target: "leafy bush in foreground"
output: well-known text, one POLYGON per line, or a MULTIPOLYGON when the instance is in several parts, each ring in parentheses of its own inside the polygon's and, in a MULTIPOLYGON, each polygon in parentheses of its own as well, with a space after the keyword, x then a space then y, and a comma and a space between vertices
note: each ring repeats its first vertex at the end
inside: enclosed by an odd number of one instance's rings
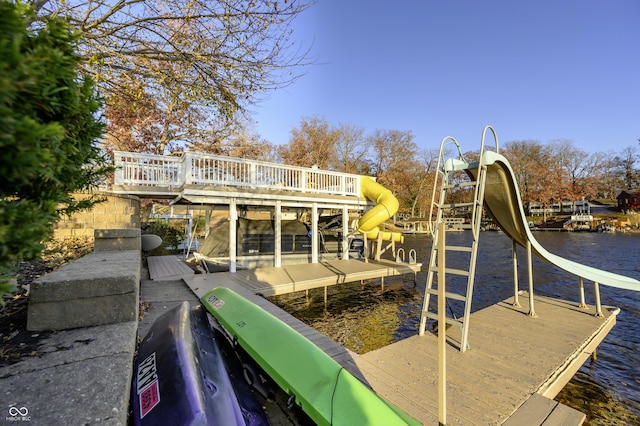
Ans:
POLYGON ((35 15, 28 5, 0 0, 0 268, 0 295, 9 290, 7 275, 15 262, 37 258, 54 225, 60 216, 95 204, 99 198, 77 201, 70 198, 73 192, 89 189, 95 183, 110 169, 96 144, 103 132, 104 125, 96 116, 101 105, 92 79, 77 75, 78 58, 75 53, 78 38, 65 21, 54 16, 35 22, 35 15))

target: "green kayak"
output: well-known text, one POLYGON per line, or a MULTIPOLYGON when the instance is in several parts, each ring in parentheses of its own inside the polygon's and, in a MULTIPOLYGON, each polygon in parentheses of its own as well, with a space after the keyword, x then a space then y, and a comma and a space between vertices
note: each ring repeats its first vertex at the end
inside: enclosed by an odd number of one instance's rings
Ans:
POLYGON ((310 418, 320 425, 416 425, 420 423, 390 403, 380 397, 310 341, 289 326, 247 299, 226 288, 216 288, 200 298, 203 304, 237 342, 255 361, 286 393, 295 397, 295 401, 310 418))

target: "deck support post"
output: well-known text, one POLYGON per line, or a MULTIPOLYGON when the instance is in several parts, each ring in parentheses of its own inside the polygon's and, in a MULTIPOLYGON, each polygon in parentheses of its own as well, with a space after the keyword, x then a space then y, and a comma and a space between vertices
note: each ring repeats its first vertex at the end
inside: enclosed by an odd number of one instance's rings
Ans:
POLYGON ((594 282, 594 289, 596 305, 596 314, 594 314, 598 317, 603 317, 599 288, 599 284, 598 282, 594 282))
POLYGON ((236 200, 234 197, 229 200, 229 272, 235 273, 237 269, 237 224, 238 218, 236 200))
POLYGON ((528 280, 529 302, 529 316, 534 318, 537 317, 534 306, 533 282, 532 261, 532 255, 531 242, 527 240, 526 250, 527 248, 527 258, 528 280))
POLYGON ((327 311, 328 297, 328 287, 326 286, 324 286, 324 307, 325 311, 327 311))
POLYGON ((512 240, 512 248, 513 270, 514 293, 513 306, 516 307, 520 307, 518 291, 519 291, 518 278, 517 257, 516 244, 515 240, 512 240))
POLYGON ((369 246, 369 239, 368 239, 366 234, 363 234, 363 252, 365 264, 369 262, 369 255, 370 251, 369 246))
POLYGON ((381 277, 381 291, 384 292, 384 277, 381 277))
POLYGON ((212 209, 210 208, 206 210, 205 211, 205 240, 208 236, 210 232, 210 224, 212 213, 212 209))
POLYGON ((583 277, 578 277, 579 285, 579 293, 580 299, 579 308, 587 308, 587 305, 585 301, 584 282, 584 281, 583 277))
POLYGON ((318 253, 319 251, 318 225, 318 203, 314 202, 312 205, 312 218, 311 216, 312 234, 311 238, 312 250, 311 263, 318 263, 319 259, 318 253))
POLYGON ((438 272, 438 413, 439 425, 446 425, 447 410, 446 409, 446 330, 446 298, 445 294, 446 290, 445 265, 445 225, 443 221, 438 224, 438 266, 437 264, 438 272))
MULTIPOLYGON (((382 232, 381 230, 378 234, 377 239, 375 245, 374 260, 379 261, 380 261, 380 257, 384 249, 383 247, 382 232)), ((372 249, 373 247, 373 242, 372 244, 372 249)))
POLYGON ((282 208, 282 204, 281 200, 276 200, 274 218, 274 267, 282 267, 282 228, 281 224, 282 216, 281 212, 282 208))
POLYGON ((349 259, 349 242, 347 237, 349 232, 349 211, 347 206, 342 207, 342 239, 343 237, 342 246, 342 259, 349 259))

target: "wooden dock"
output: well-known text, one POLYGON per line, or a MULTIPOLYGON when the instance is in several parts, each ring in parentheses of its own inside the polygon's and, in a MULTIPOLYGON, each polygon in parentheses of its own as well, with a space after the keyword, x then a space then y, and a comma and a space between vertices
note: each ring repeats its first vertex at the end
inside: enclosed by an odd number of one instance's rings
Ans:
MULTIPOLYGON (((384 286, 384 278, 407 275, 414 281, 422 265, 418 263, 411 264, 384 260, 365 262, 361 260, 349 259, 351 260, 335 260, 318 263, 287 265, 280 267, 266 267, 248 270, 240 270, 234 273, 226 272, 213 273, 208 275, 215 277, 216 286, 229 287, 238 283, 252 292, 267 297, 352 282, 370 279, 380 279, 384 286)), ((203 294, 209 291, 212 287, 202 290, 203 294)))
MULTIPOLYGON (((606 336, 615 323, 617 308, 605 309, 605 317, 595 317, 595 308, 579 309, 576 304, 543 297, 535 297, 538 318, 530 318, 525 309, 513 307, 507 300, 471 314, 470 322, 470 349, 463 353, 458 351, 460 332, 455 326, 447 331, 450 344, 447 350, 447 397, 448 425, 491 424, 502 424, 522 406, 524 410, 531 410, 531 404, 523 405, 535 394, 534 401, 547 401, 535 406, 545 406, 549 415, 554 411, 575 421, 556 424, 580 424, 585 415, 572 409, 558 410, 557 403, 539 397, 554 398, 606 336)), ((376 392, 422 422, 429 424, 437 423, 438 403, 437 336, 429 333, 424 336, 415 336, 354 358, 359 370, 376 392)), ((514 420, 511 424, 537 424, 529 416, 527 422, 519 423, 514 420)))
POLYGON ((147 259, 148 268, 151 280, 173 280, 182 278, 184 276, 193 275, 194 271, 184 262, 180 256, 172 255, 166 256, 149 256, 147 259))
MULTIPOLYGON (((457 350, 460 334, 456 326, 448 329, 447 371, 448 425, 456 425, 579 425, 585 418, 584 414, 552 400, 590 356, 615 324, 617 308, 603 308, 605 317, 596 317, 594 308, 582 309, 575 303, 535 296, 537 318, 529 317, 526 309, 512 307, 509 299, 472 314, 470 320, 470 349, 463 353, 457 350)), ((325 265, 324 269, 304 265, 303 270, 294 269, 284 272, 288 267, 214 274, 189 275, 182 278, 199 298, 214 287, 228 287, 248 298, 304 335, 379 394, 425 424, 435 424, 438 420, 437 359, 437 337, 433 334, 417 335, 363 355, 354 354, 277 307, 259 295, 272 295, 359 280, 351 277, 368 276, 366 271, 347 271, 346 265, 325 265), (319 270, 326 276, 332 270, 334 277, 321 279, 319 270), (288 276, 288 282, 281 273, 288 276)))

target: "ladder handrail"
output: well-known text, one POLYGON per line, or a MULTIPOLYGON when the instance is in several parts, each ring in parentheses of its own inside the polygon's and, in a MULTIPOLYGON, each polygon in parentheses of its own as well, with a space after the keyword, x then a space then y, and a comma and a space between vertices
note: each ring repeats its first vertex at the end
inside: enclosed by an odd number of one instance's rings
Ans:
MULTIPOLYGON (((463 203, 471 207, 471 224, 472 238, 471 245, 466 251, 470 252, 468 270, 445 270, 444 274, 451 273, 463 273, 468 277, 465 295, 457 295, 453 298, 464 301, 464 313, 461 319, 453 318, 461 327, 460 351, 464 352, 468 347, 468 339, 469 321, 474 282, 481 221, 483 213, 487 166, 483 162, 486 136, 490 131, 494 136, 496 152, 500 149, 496 133, 492 126, 486 126, 483 130, 479 152, 478 163, 470 164, 465 159, 459 144, 455 138, 448 136, 441 141, 440 150, 434 183, 430 213, 430 220, 432 219, 434 206, 438 208, 436 218, 436 223, 444 222, 447 218, 443 218, 443 213, 447 208, 451 209, 454 204, 448 205, 444 203, 449 191, 455 188, 473 186, 473 199, 471 203, 463 203), (450 173, 465 170, 472 183, 455 185, 449 183, 450 173), (444 160, 445 151, 448 144, 455 144, 458 152, 458 158, 444 160), (439 203, 435 202, 435 195, 440 182, 439 203), (477 168, 477 173, 469 170, 477 168)), ((440 288, 433 290, 434 276, 436 272, 438 235, 437 229, 432 226, 432 247, 419 330, 420 335, 424 335, 427 319, 432 317, 429 306, 431 294, 438 294, 440 288)), ((446 298, 453 297, 450 293, 446 298)), ((459 251, 460 247, 454 249, 459 251)))
POLYGON ((439 153, 438 156, 438 161, 436 167, 436 173, 433 185, 429 217, 429 230, 432 236, 435 235, 436 230, 433 224, 433 209, 438 182, 438 178, 442 175, 441 178, 443 182, 446 177, 444 170, 444 166, 445 160, 444 161, 445 150, 447 145, 453 145, 457 148, 459 159, 465 162, 463 153, 457 140, 451 136, 446 136, 441 140, 439 153))

